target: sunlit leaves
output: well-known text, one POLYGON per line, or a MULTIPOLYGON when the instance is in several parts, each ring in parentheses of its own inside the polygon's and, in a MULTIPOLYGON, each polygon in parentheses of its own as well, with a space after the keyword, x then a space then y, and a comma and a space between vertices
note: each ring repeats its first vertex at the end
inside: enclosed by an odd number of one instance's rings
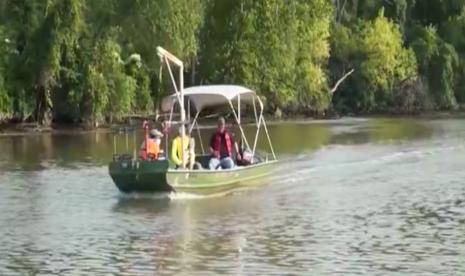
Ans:
POLYGON ((364 75, 373 86, 373 90, 379 88, 387 91, 393 83, 397 81, 401 81, 407 78, 415 76, 417 70, 415 57, 412 51, 407 50, 402 47, 402 37, 397 25, 391 22, 381 14, 373 21, 366 24, 362 34, 362 48, 366 56, 366 60, 360 65, 364 75))
POLYGON ((332 7, 328 1, 321 0, 313 1, 288 1, 268 0, 252 1, 248 0, 234 1, 225 1, 217 0, 211 2, 207 9, 205 26, 202 32, 201 65, 202 75, 205 80, 211 82, 235 82, 253 87, 262 95, 266 97, 268 106, 272 109, 294 106, 316 110, 326 108, 328 100, 324 96, 328 94, 325 66, 329 55, 329 28, 332 15, 332 7))

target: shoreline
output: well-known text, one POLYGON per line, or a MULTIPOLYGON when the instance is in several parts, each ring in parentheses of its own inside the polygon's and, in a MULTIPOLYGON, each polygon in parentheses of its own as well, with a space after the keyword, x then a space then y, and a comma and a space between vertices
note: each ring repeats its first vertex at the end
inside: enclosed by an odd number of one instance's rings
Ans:
MULTIPOLYGON (((269 125, 288 123, 309 123, 332 122, 350 119, 359 120, 382 119, 399 119, 403 118, 408 119, 423 119, 427 120, 444 119, 458 119, 465 118, 465 110, 457 110, 455 111, 421 112, 415 113, 393 113, 395 114, 385 113, 349 114, 330 116, 306 116, 302 115, 288 116, 284 116, 281 118, 276 118, 271 115, 264 115, 269 125)), ((138 129, 137 125, 132 125, 122 122, 109 125, 104 125, 97 127, 86 127, 81 124, 77 124, 55 123, 48 127, 44 127, 34 123, 10 123, 0 123, 0 137, 5 136, 15 136, 38 135, 47 133, 56 134, 71 134, 96 133, 108 133, 117 132, 121 133, 134 131, 134 129, 138 129)), ((250 124, 254 122, 248 122, 254 117, 244 117, 245 124, 250 124)))

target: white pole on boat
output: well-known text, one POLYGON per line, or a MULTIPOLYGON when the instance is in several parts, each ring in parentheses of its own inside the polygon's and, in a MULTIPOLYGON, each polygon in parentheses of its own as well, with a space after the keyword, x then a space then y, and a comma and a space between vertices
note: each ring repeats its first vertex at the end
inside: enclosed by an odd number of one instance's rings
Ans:
POLYGON ((200 111, 198 111, 195 116, 193 121, 190 127, 188 132, 191 134, 195 125, 197 132, 201 147, 202 153, 203 154, 205 154, 205 152, 202 139, 200 132, 200 130, 198 122, 198 117, 200 113, 200 111))
POLYGON ((130 151, 129 150, 129 143, 128 134, 126 131, 125 136, 126 140, 125 138, 126 144, 126 152, 130 151))
POLYGON ((184 89, 183 62, 175 56, 166 50, 159 46, 157 48, 157 52, 160 58, 164 58, 167 64, 168 70, 175 89, 178 100, 180 106, 181 124, 181 150, 182 168, 184 169, 186 166, 186 161, 184 157, 185 155, 184 139, 186 131, 185 126, 186 116, 185 112, 184 97, 183 91, 184 89), (175 64, 179 67, 179 87, 177 87, 175 79, 168 61, 170 61, 175 64))
POLYGON ((183 90, 184 86, 183 67, 183 63, 181 62, 179 66, 180 68, 180 90, 179 92, 181 100, 180 104, 181 106, 181 152, 182 168, 184 169, 186 168, 185 151, 185 147, 184 143, 185 143, 184 139, 186 130, 185 127, 185 121, 186 117, 185 113, 184 98, 183 90))
POLYGON ((133 153, 133 158, 134 160, 137 158, 136 147, 137 149, 136 144, 136 133, 137 132, 133 131, 133 150, 134 148, 133 153))
MULTIPOLYGON (((265 131, 269 144, 270 148, 272 152, 273 157, 276 161, 276 157, 269 134, 265 120, 263 117, 263 115, 261 115, 261 120, 262 120, 265 131)), ((262 114, 263 112, 263 104, 259 97, 258 100, 262 110, 262 114)))
POLYGON ((177 85, 173 74, 167 57, 165 57, 165 61, 167 65, 168 71, 170 75, 171 80, 176 93, 177 99, 178 97, 178 102, 181 103, 180 95, 179 90, 177 85))
POLYGON ((200 124, 196 123, 196 127, 198 136, 198 138, 200 142, 202 153, 204 155, 205 155, 205 151, 203 143, 203 141, 200 131, 199 125, 200 124))
MULTIPOLYGON (((187 123, 190 124, 191 122, 191 110, 190 105, 191 107, 191 103, 190 99, 188 99, 187 112, 187 123)), ((189 134, 192 132, 188 131, 189 134)))
POLYGON ((116 154, 117 147, 116 144, 116 134, 114 134, 113 137, 113 154, 116 154))
POLYGON ((255 101, 255 97, 253 97, 253 105, 254 115, 256 127, 258 128, 258 122, 257 113, 255 101))
POLYGON ((241 103, 240 94, 238 94, 238 104, 237 102, 238 106, 238 122, 240 126, 241 123, 241 103))
POLYGON ((175 56, 163 48, 159 46, 158 45, 157 50, 159 56, 164 56, 168 58, 171 61, 180 67, 183 67, 183 62, 180 60, 175 56))
POLYGON ((233 114, 235 117, 237 123, 238 121, 238 125, 240 130, 242 139, 245 141, 247 148, 249 148, 249 145, 244 133, 244 132, 240 123, 239 122, 241 120, 239 120, 233 104, 231 101, 232 100, 228 100, 230 106, 232 111, 233 111, 233 114))
MULTIPOLYGON (((256 110, 255 101, 253 101, 255 117, 256 118, 257 130, 255 137, 254 144, 252 152, 252 161, 255 156, 256 148, 258 140, 259 132, 260 132, 260 128, 262 120, 261 120, 263 113, 263 107, 264 106, 260 105, 260 113, 257 121, 257 114, 256 110)), ((257 98, 258 100, 258 95, 257 98)), ((260 104, 260 101, 259 102, 260 104)))

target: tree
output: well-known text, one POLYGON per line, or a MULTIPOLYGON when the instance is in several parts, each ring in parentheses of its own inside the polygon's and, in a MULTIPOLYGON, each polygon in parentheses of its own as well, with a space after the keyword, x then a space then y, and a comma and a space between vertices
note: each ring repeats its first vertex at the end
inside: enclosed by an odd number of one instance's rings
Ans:
POLYGON ((296 1, 297 8, 296 15, 298 21, 296 46, 297 44, 297 57, 296 70, 297 74, 296 83, 297 97, 294 98, 306 109, 319 112, 327 108, 330 101, 331 95, 328 86, 328 80, 326 68, 330 54, 330 33, 331 19, 333 11, 331 6, 328 1, 320 0, 314 1, 296 1))
POLYGON ((398 82, 415 76, 417 69, 416 60, 413 51, 402 47, 402 39, 400 31, 396 24, 384 17, 382 10, 378 17, 373 21, 365 25, 362 34, 361 45, 367 60, 362 62, 361 67, 364 76, 373 89, 390 90, 394 82, 398 82))
POLYGON ((137 85, 135 79, 125 74, 125 68, 124 63, 121 57, 121 48, 110 36, 98 43, 92 50, 92 56, 87 66, 83 82, 83 92, 82 113, 88 124, 95 124, 107 117, 111 121, 114 119, 121 119, 122 116, 129 114, 133 105, 135 92, 137 85))
POLYGON ((128 59, 125 64, 126 75, 127 74, 133 78, 136 82, 135 94, 133 102, 133 108, 138 111, 147 112, 153 109, 153 102, 151 98, 150 83, 150 78, 147 67, 142 61, 140 55, 136 54, 132 54, 128 59))
POLYGON ((419 72, 426 77, 430 94, 434 97, 437 108, 455 108, 456 104, 456 99, 454 94, 455 82, 455 72, 459 65, 458 56, 453 46, 443 41, 437 34, 436 28, 431 26, 426 28, 417 26, 413 32, 415 39, 411 44, 419 61, 419 72))
POLYGON ((10 91, 9 82, 9 76, 8 69, 12 53, 10 45, 10 41, 5 32, 2 26, 0 24, 0 122, 4 118, 9 116, 12 112, 11 96, 9 92, 10 91))
POLYGON ((12 6, 16 9, 25 8, 24 12, 20 11, 20 16, 18 20, 26 22, 25 31, 18 34, 18 39, 22 48, 20 52, 21 56, 21 61, 18 65, 23 69, 22 75, 27 84, 23 89, 33 91, 35 102, 33 118, 39 123, 48 125, 51 121, 52 95, 58 84, 57 80, 61 69, 61 63, 64 55, 72 53, 72 48, 76 47, 81 25, 82 15, 82 3, 78 0, 50 0, 40 4, 35 2, 32 4, 26 1, 20 1, 12 6))
POLYGON ((332 15, 332 6, 326 1, 289 1, 268 0, 252 1, 248 0, 234 1, 224 1, 219 0, 211 2, 206 11, 206 21, 202 31, 201 62, 201 74, 207 82, 232 82, 244 84, 255 88, 267 101, 267 106, 273 111, 285 108, 293 110, 300 109, 309 109, 316 110, 326 108, 328 101, 328 93, 326 73, 324 69, 329 55, 329 28, 332 15))
POLYGON ((335 95, 335 106, 341 108, 352 107, 353 110, 368 112, 375 110, 386 110, 391 107, 397 94, 393 92, 404 82, 410 79, 415 79, 417 75, 417 65, 414 53, 411 49, 404 48, 399 26, 391 20, 387 19, 382 10, 373 21, 362 21, 352 29, 342 26, 335 26, 333 31, 335 35, 332 40, 333 57, 330 68, 337 71, 339 67, 346 71, 350 68, 356 68, 355 73, 341 92, 335 95))

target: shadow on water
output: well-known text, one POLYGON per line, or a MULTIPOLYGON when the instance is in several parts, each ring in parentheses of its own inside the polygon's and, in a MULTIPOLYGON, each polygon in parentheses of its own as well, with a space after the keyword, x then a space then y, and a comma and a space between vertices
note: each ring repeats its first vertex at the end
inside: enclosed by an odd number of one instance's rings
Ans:
MULTIPOLYGON (((237 196, 252 193, 259 189, 256 187, 244 187, 243 189, 239 189, 225 193, 220 193, 209 195, 200 195, 183 193, 151 194, 123 194, 119 195, 117 201, 112 207, 112 211, 127 214, 136 213, 157 214, 162 213, 167 211, 172 212, 184 212, 187 208, 192 212, 200 217, 213 215, 217 215, 239 209, 245 209, 251 206, 246 205, 237 205, 238 200, 241 201, 241 198, 237 196), (215 205, 215 209, 210 207, 215 205)), ((269 181, 259 186, 262 187, 269 185, 269 181)))
POLYGON ((156 214, 165 211, 169 208, 170 204, 170 199, 168 194, 164 194, 155 196, 151 195, 120 195, 117 201, 112 208, 113 211, 127 214, 136 213, 143 213, 156 214))

